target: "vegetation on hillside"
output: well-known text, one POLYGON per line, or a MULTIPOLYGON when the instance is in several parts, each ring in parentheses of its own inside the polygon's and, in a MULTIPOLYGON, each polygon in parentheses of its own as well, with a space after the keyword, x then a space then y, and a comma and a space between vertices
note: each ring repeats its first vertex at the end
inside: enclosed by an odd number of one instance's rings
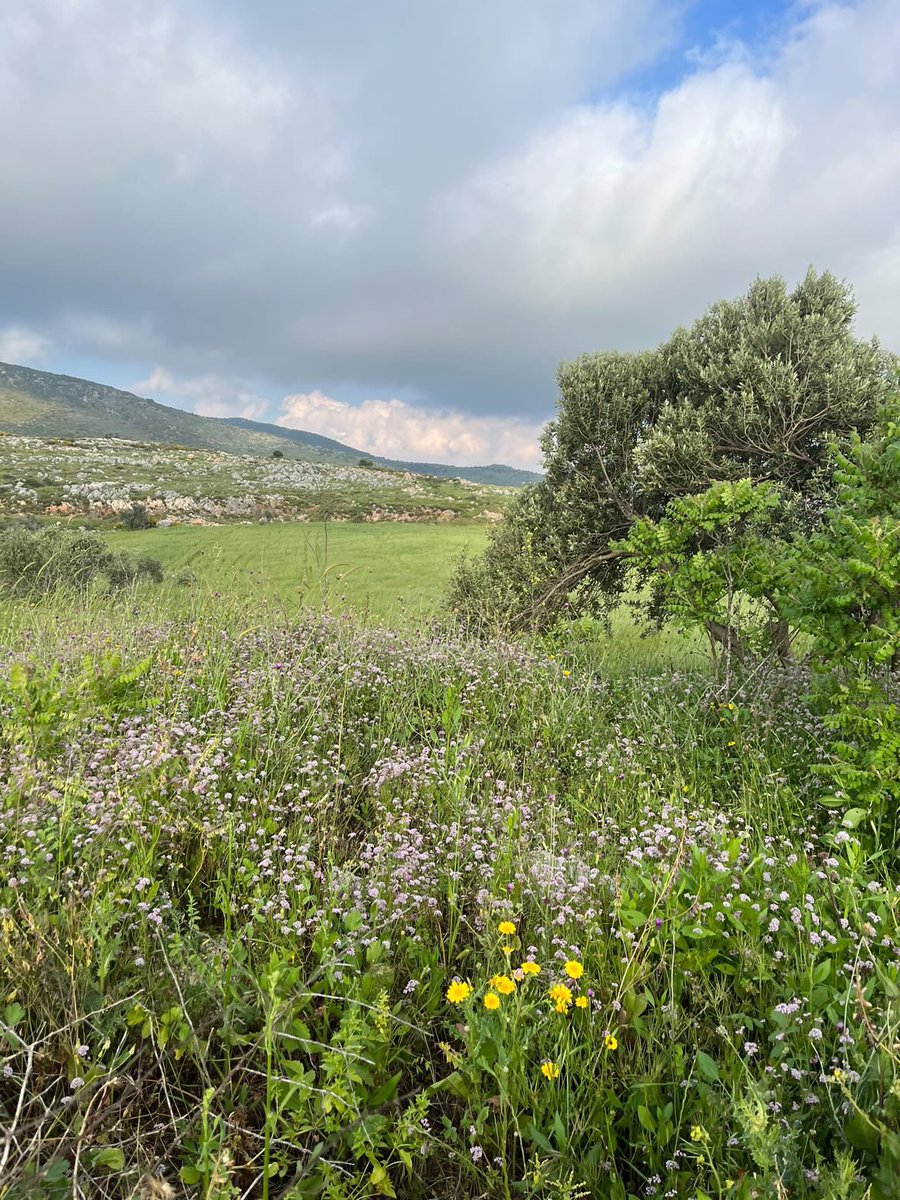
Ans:
MULTIPOLYGON (((211 418, 164 405, 151 399, 95 382, 0 362, 0 431, 27 437, 93 439, 106 437, 240 455, 271 456, 275 454, 298 461, 342 467, 356 466, 362 452, 333 439, 318 434, 239 418, 211 418)), ((536 473, 496 464, 468 468, 429 463, 414 463, 375 457, 374 464, 389 470, 463 479, 485 485, 516 486, 538 479, 536 473)))
POLYGON ((35 515, 58 519, 74 517, 128 525, 137 503, 154 524, 284 521, 497 521, 513 493, 511 489, 364 467, 304 462, 294 459, 241 455, 115 439, 49 439, 0 436, 0 518, 35 515))

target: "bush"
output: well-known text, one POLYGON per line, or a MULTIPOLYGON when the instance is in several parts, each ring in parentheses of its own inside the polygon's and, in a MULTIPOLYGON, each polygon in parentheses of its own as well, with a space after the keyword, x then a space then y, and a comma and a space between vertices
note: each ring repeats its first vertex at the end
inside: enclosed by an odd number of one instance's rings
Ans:
POLYGON ((123 528, 131 531, 147 529, 155 527, 155 522, 152 518, 143 504, 138 502, 133 502, 129 511, 123 514, 121 522, 123 528))
POLYGON ((101 535, 92 531, 75 531, 54 527, 32 530, 22 527, 13 527, 0 532, 0 592, 10 596, 34 598, 61 590, 85 593, 98 577, 106 576, 108 591, 130 585, 142 577, 159 583, 163 576, 163 567, 157 560, 145 555, 136 558, 111 552, 101 535))
POLYGON ((705 629, 715 652, 717 638, 727 657, 745 663, 767 651, 788 657, 793 636, 802 634, 805 651, 816 672, 815 704, 832 735, 829 762, 820 768, 836 789, 828 804, 845 809, 844 826, 854 829, 864 821, 876 831, 876 842, 896 848, 900 839, 900 714, 896 673, 900 667, 900 407, 896 400, 882 407, 866 441, 854 433, 845 449, 830 443, 832 501, 825 509, 815 530, 786 537, 779 525, 782 495, 773 484, 748 480, 714 484, 702 494, 671 500, 661 521, 635 520, 627 539, 616 544, 631 566, 635 587, 650 595, 649 609, 660 619, 705 629))
POLYGON ((163 578, 163 569, 159 560, 147 555, 131 556, 120 554, 113 554, 104 570, 108 580, 108 590, 113 591, 130 586, 144 578, 155 583, 160 583, 163 578))
POLYGON ((106 566, 110 556, 102 537, 90 532, 71 532, 49 527, 35 532, 21 527, 5 530, 0 537, 0 585, 7 594, 23 596, 50 593, 63 585, 83 592, 106 566))
POLYGON ((671 501, 703 492, 712 485, 750 478, 780 486, 783 500, 783 524, 802 533, 832 497, 822 493, 830 439, 847 440, 854 429, 865 436, 896 383, 896 361, 876 344, 857 340, 852 329, 854 302, 849 288, 831 275, 812 272, 790 293, 781 279, 757 280, 744 297, 715 305, 689 329, 680 329, 656 350, 639 353, 602 352, 560 364, 558 412, 542 434, 545 479, 519 493, 504 515, 504 523, 515 526, 510 537, 497 531, 489 541, 478 573, 460 581, 455 591, 465 599, 477 583, 481 608, 499 622, 509 619, 511 628, 547 627, 574 609, 594 613, 621 594, 629 560, 612 548, 638 519, 662 520, 671 501), (524 577, 509 548, 529 533, 532 569, 524 577))

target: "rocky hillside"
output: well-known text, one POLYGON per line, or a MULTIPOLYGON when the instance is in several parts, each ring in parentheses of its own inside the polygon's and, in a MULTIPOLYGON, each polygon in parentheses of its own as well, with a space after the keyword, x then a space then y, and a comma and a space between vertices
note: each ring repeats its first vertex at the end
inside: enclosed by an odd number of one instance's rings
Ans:
POLYGON ((315 462, 258 455, 242 455, 111 438, 42 439, 0 433, 0 520, 26 517, 86 519, 108 523, 126 523, 136 504, 144 521, 163 527, 179 523, 212 524, 239 521, 355 520, 359 521, 496 522, 513 490, 374 467, 315 462))
POLYGON ((0 362, 0 432, 32 437, 71 438, 98 438, 108 436, 132 441, 210 450, 237 455, 272 456, 276 451, 293 460, 355 467, 364 456, 377 465, 400 471, 469 480, 476 483, 515 486, 539 479, 536 474, 500 465, 468 468, 380 459, 321 435, 238 419, 218 419, 192 414, 116 388, 77 378, 0 362))

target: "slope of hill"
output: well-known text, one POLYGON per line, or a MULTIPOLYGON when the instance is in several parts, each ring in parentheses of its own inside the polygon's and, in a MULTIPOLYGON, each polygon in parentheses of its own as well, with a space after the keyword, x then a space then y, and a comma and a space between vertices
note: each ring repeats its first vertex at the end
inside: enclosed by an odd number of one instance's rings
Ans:
POLYGON ((462 478, 476 483, 512 486, 536 480, 538 475, 503 466, 463 468, 439 464, 407 463, 380 459, 321 435, 235 418, 212 418, 189 413, 116 388, 82 379, 0 362, 0 431, 22 436, 92 438, 107 436, 135 441, 218 451, 239 455, 271 456, 274 450, 299 461, 355 467, 363 456, 378 466, 447 478, 462 478))
POLYGON ((498 520, 514 489, 337 463, 308 462, 286 456, 276 459, 269 455, 234 455, 219 451, 111 438, 38 438, 0 432, 0 522, 24 517, 89 519, 107 523, 122 522, 139 505, 148 519, 160 525, 271 521, 452 522, 487 523, 498 520))
MULTIPOLYGON (((242 454, 270 454, 277 448, 287 453, 283 439, 232 426, 227 422, 182 411, 120 389, 73 377, 55 374, 26 367, 0 363, 0 430, 22 436, 53 437, 113 437, 143 442, 170 444, 242 454)), ((335 458, 319 447, 320 453, 305 452, 299 443, 290 457, 316 461, 347 461, 343 456, 335 458)))
POLYGON ((369 459, 374 465, 388 469, 447 478, 463 478, 472 482, 501 486, 517 486, 538 481, 542 476, 538 473, 501 464, 465 467, 434 463, 391 459, 348 447, 344 444, 323 436, 267 423, 258 422, 243 418, 223 418, 227 423, 249 431, 276 436, 307 445, 348 452, 355 464, 362 457, 369 459))

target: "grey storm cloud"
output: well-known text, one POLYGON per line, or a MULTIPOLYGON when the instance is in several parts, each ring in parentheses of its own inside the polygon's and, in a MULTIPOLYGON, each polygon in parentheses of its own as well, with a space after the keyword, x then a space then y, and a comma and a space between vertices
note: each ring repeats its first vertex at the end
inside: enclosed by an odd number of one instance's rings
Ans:
POLYGON ((900 277, 900 91, 895 87, 900 35, 894 0, 808 5, 792 12, 763 51, 725 42, 660 92, 623 90, 622 81, 678 41, 677 6, 657 0, 458 0, 451 6, 396 0, 309 3, 292 0, 19 0, 0 16, 0 130, 3 158, 0 323, 12 345, 39 342, 67 352, 156 365, 190 403, 191 388, 246 394, 246 380, 264 380, 274 395, 351 391, 382 402, 397 396, 428 410, 542 422, 553 405, 555 361, 587 349, 651 345, 718 296, 740 293, 757 273, 802 274, 809 263, 845 274, 858 287, 861 329, 900 347, 895 296, 900 277))

